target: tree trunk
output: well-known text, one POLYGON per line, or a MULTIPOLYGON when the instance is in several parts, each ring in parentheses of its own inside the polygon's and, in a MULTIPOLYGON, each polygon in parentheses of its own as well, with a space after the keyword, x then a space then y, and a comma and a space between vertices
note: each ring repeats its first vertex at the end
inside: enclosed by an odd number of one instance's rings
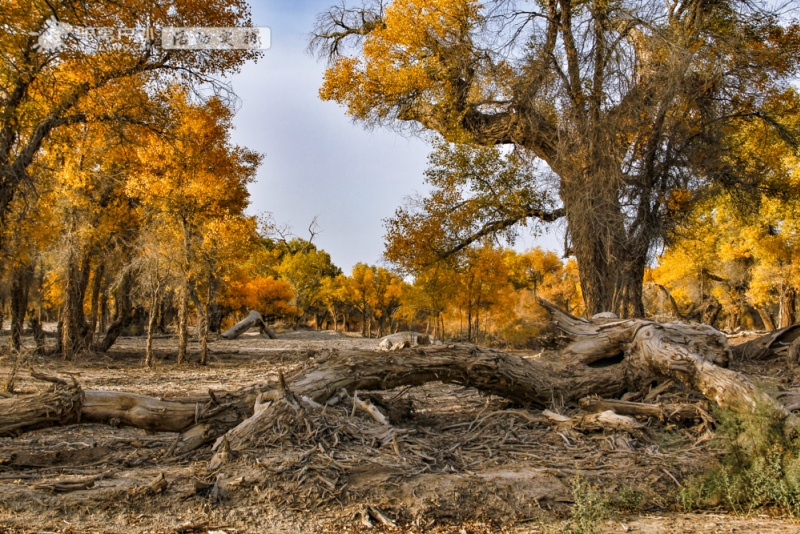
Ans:
POLYGON ((83 251, 79 263, 72 252, 68 261, 66 281, 64 291, 64 300, 61 317, 62 326, 61 339, 61 348, 65 359, 71 359, 78 353, 87 349, 89 345, 87 341, 88 333, 88 326, 85 318, 83 306, 89 279, 90 263, 90 257, 88 251, 83 251))
POLYGON ((208 313, 199 314, 199 321, 198 328, 200 337, 201 349, 200 348, 199 365, 203 366, 207 365, 208 355, 208 342, 209 326, 208 313))
POLYGON ((795 310, 795 305, 796 293, 793 287, 790 286, 786 286, 781 293, 780 300, 780 321, 779 328, 785 328, 794 324, 795 310))
MULTIPOLYGON (((85 392, 83 402, 74 402, 73 410, 81 413, 84 420, 101 422, 114 421, 154 430, 182 432, 175 451, 185 452, 217 438, 230 430, 238 443, 257 440, 259 436, 246 434, 259 426, 248 422, 262 400, 287 391, 299 399, 307 398, 310 405, 338 402, 344 389, 351 397, 356 391, 381 390, 439 382, 454 383, 504 397, 522 405, 545 408, 553 402, 568 403, 595 395, 612 398, 660 379, 672 379, 698 391, 722 407, 741 412, 769 409, 780 417, 793 419, 782 405, 759 390, 745 377, 724 367, 730 361, 731 353, 724 336, 707 325, 663 324, 641 320, 598 319, 591 321, 576 318, 543 303, 553 314, 557 326, 574 340, 555 361, 533 360, 471 345, 442 345, 378 354, 373 351, 334 352, 326 359, 296 371, 277 386, 259 385, 231 393, 209 392, 208 396, 165 400, 119 392, 85 392)), ((5 414, 2 428, 18 430, 30 425, 30 411, 18 409, 21 398, 0 399, 0 414, 5 414)), ((75 420, 70 412, 62 412, 46 420, 35 419, 37 425, 75 420)), ((652 409, 644 405, 634 407, 624 404, 619 411, 635 410, 647 416, 652 409)), ((35 396, 29 396, 29 406, 35 396)))
POLYGON ((115 310, 115 317, 111 325, 109 326, 105 336, 95 348, 97 350, 101 352, 107 352, 113 345, 120 334, 130 323, 133 317, 132 312, 133 305, 131 299, 131 294, 134 280, 133 275, 130 270, 126 270, 123 274, 119 284, 114 292, 115 310))
POLYGON ((611 168, 601 168, 599 163, 607 159, 606 155, 589 153, 586 157, 586 162, 594 162, 594 167, 588 166, 571 176, 562 173, 560 193, 565 208, 571 246, 578 263, 579 274, 587 315, 591 316, 603 312, 612 312, 621 317, 644 317, 642 290, 645 269, 654 231, 644 213, 637 220, 637 226, 628 229, 619 198, 621 184, 617 178, 618 170, 611 168))
POLYGON ((8 436, 37 428, 76 422, 80 419, 80 412, 83 400, 83 393, 78 385, 74 380, 70 383, 60 379, 34 373, 34 377, 55 384, 53 389, 41 394, 18 396, 7 398, 0 398, 0 436, 8 436))
POLYGON ((785 357, 789 358, 793 361, 797 361, 797 357, 800 353, 800 324, 796 324, 788 327, 777 330, 756 339, 732 347, 733 356, 738 360, 762 360, 774 357, 785 357))
POLYGON ((36 348, 36 353, 41 355, 46 353, 46 349, 45 334, 39 317, 33 310, 29 310, 29 320, 36 348))
POLYGON ((771 316, 768 311, 764 306, 758 306, 757 310, 764 326, 764 329, 768 331, 773 331, 776 329, 773 321, 771 316))
POLYGON ((27 312, 27 308, 31 284, 33 280, 34 272, 34 266, 32 265, 19 266, 12 270, 11 301, 11 345, 13 350, 20 350, 25 316, 27 312))
POLYGON ((99 331, 99 333, 103 335, 107 334, 108 328, 109 316, 109 312, 108 297, 107 292, 104 291, 101 296, 100 303, 99 331))
POLYGON ((153 336, 155 332, 157 324, 157 317, 158 313, 160 287, 158 285, 152 292, 150 300, 147 331, 146 350, 144 365, 148 367, 154 367, 153 336))
POLYGON ((179 290, 178 323, 178 345, 177 364, 180 365, 187 361, 188 343, 188 301, 189 297, 187 284, 179 290))
POLYGON ((105 273, 105 264, 101 262, 95 270, 92 286, 90 319, 87 334, 90 339, 90 345, 94 345, 94 337, 96 333, 101 311, 100 306, 100 299, 103 289, 103 285, 105 273))

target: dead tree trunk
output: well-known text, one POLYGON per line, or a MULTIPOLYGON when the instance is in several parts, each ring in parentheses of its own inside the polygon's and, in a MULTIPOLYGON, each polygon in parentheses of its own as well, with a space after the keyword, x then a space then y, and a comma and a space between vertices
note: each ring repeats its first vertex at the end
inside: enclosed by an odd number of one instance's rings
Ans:
POLYGON ((0 398, 0 436, 8 436, 36 428, 76 422, 79 420, 83 401, 83 393, 79 385, 73 380, 71 384, 64 380, 34 373, 35 378, 53 383, 55 387, 50 391, 35 395, 16 396, 8 398, 0 398))
POLYGON ((761 360, 776 357, 785 357, 789 358, 793 361, 797 361, 800 354, 800 324, 795 324, 775 331, 758 338, 736 346, 732 347, 733 356, 738 360, 761 360))
MULTIPOLYGON (((555 322, 573 340, 553 361, 534 360, 472 345, 443 345, 413 348, 387 354, 370 351, 355 351, 335 353, 291 374, 278 388, 312 404, 336 403, 344 389, 351 397, 355 391, 381 390, 439 382, 459 384, 510 399, 516 403, 546 409, 552 402, 573 403, 592 395, 611 399, 659 380, 672 379, 698 391, 722 407, 741 412, 770 408, 781 418, 789 415, 784 407, 757 389, 745 376, 725 368, 730 361, 731 351, 724 336, 710 326, 598 317, 592 320, 578 319, 543 301, 553 315, 555 322)), ((74 407, 86 421, 116 421, 153 430, 181 431, 175 450, 183 453, 218 438, 236 426, 237 441, 248 440, 242 436, 260 425, 247 423, 262 400, 274 394, 275 387, 260 385, 231 393, 213 393, 196 398, 166 400, 117 392, 85 392, 83 402, 74 407)), ((13 419, 15 408, 0 398, 0 412, 13 419)), ((24 421, 5 423, 19 429, 24 421)))
POLYGON ((258 311, 251 310, 248 316, 244 319, 225 332, 221 334, 222 338, 230 340, 238 337, 255 326, 259 327, 261 335, 275 340, 277 336, 271 328, 267 326, 261 315, 258 311))

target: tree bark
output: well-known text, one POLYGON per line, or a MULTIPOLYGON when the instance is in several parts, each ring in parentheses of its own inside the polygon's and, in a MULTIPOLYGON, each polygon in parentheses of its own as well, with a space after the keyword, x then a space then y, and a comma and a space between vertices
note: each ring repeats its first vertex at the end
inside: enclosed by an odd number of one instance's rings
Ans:
POLYGON ((90 346, 94 344, 94 337, 96 333, 101 311, 101 305, 100 301, 103 290, 103 284, 105 276, 105 264, 100 262, 95 270, 92 286, 91 299, 91 306, 90 317, 87 334, 90 342, 90 346))
POLYGON ((785 328, 794 324, 796 291, 791 286, 787 286, 782 290, 780 298, 780 319, 779 328, 785 328))
POLYGON ((25 316, 27 312, 27 308, 31 284, 33 280, 34 270, 33 264, 16 267, 12 272, 11 299, 11 345, 13 350, 20 350, 25 316))
POLYGON ((186 362, 188 355, 188 307, 189 291, 187 282, 179 291, 178 320, 178 343, 177 364, 180 365, 186 362))
POLYGON ((126 270, 123 274, 120 283, 114 292, 115 310, 115 317, 106 334, 102 341, 94 348, 101 352, 107 352, 113 345, 123 329, 127 327, 131 321, 133 304, 131 300, 131 295, 134 281, 132 271, 126 270))
POLYGON ((0 436, 9 436, 37 428, 76 422, 80 419, 80 411, 83 401, 83 392, 79 386, 74 380, 70 383, 60 379, 34 373, 34 377, 54 384, 54 388, 50 391, 44 393, 33 395, 16 396, 8 398, 0 398, 0 436))
POLYGON ((772 332, 758 338, 732 347, 733 356, 738 360, 762 360, 774 357, 786 357, 791 358, 796 362, 800 340, 800 324, 796 324, 772 332))
POLYGON ((247 317, 225 332, 221 334, 222 338, 230 340, 238 337, 255 326, 259 327, 261 334, 265 335, 271 339, 276 339, 276 335, 272 329, 264 322, 263 318, 259 312, 255 310, 251 310, 247 317))
POLYGON ((89 334, 83 307, 90 274, 90 256, 87 250, 83 250, 79 261, 72 251, 68 260, 66 280, 64 291, 64 300, 61 317, 62 326, 61 337, 61 348, 65 359, 71 359, 78 353, 85 350, 89 347, 88 338, 89 334))
MULTIPOLYGON (((370 351, 351 351, 332 354, 293 373, 277 386, 260 385, 229 393, 209 392, 207 396, 168 400, 117 392, 84 392, 83 402, 74 402, 74 409, 84 420, 120 422, 152 430, 182 432, 175 450, 185 452, 217 438, 238 425, 237 440, 241 441, 242 428, 259 428, 247 421, 262 400, 278 392, 288 392, 312 405, 338 402, 343 389, 351 396, 357 391, 383 390, 435 382, 454 383, 506 398, 518 404, 545 409, 556 399, 559 403, 571 403, 590 396, 613 398, 658 380, 672 379, 698 391, 721 407, 740 412, 768 409, 781 418, 791 417, 783 406, 756 388, 745 376, 725 368, 732 354, 724 336, 709 326, 678 323, 661 324, 650 321, 598 318, 590 321, 576 318, 542 302, 553 314, 556 325, 574 340, 552 361, 530 359, 472 345, 443 345, 413 348, 387 354, 370 351)), ((0 399, 0 414, 5 414, 4 424, 15 431, 24 428, 30 418, 26 410, 15 415, 14 400, 0 399)), ((36 420, 36 424, 72 419, 68 412, 46 421, 36 420)), ((659 416, 645 405, 639 405, 636 414, 659 416)), ((612 404, 621 411, 632 410, 631 405, 612 404)))
MULTIPOLYGON (((647 234, 651 229, 645 224, 632 229, 633 237, 629 233, 619 199, 621 184, 613 177, 619 172, 612 169, 605 169, 596 164, 594 168, 587 167, 573 177, 570 173, 563 173, 559 192, 565 207, 571 245, 577 261, 586 310, 589 315, 610 311, 621 317, 644 317, 642 286, 647 256, 651 240, 647 234)), ((600 162, 607 158, 594 154, 587 154, 589 161, 600 162)))
POLYGON ((150 298, 150 302, 148 320, 145 359, 145 366, 149 367, 153 367, 154 363, 153 340, 157 324, 160 288, 160 282, 158 282, 156 286, 152 291, 150 298))
POLYGON ((768 331, 772 331, 776 330, 774 322, 767 309, 763 306, 758 306, 757 310, 764 326, 764 329, 768 331))

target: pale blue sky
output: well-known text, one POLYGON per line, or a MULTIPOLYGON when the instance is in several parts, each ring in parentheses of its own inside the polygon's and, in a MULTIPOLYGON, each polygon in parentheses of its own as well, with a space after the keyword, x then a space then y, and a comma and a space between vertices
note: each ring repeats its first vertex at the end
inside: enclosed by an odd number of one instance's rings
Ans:
MULTIPOLYGON (((257 63, 247 65, 231 81, 242 103, 235 120, 234 142, 267 155, 251 188, 251 213, 272 212, 277 222, 291 225, 298 236, 305 237, 309 222, 316 216, 321 230, 314 243, 330 253, 334 262, 348 274, 356 262, 379 263, 383 250, 383 219, 391 216, 406 196, 425 191, 422 175, 427 163, 428 147, 421 139, 405 137, 385 129, 367 130, 353 123, 338 104, 320 101, 317 95, 325 64, 305 52, 316 14, 337 0, 298 1, 284 0, 251 0, 254 26, 266 26, 272 29, 272 46, 257 63)), ((551 236, 546 243, 551 249, 558 245, 551 236)), ((525 246, 534 246, 529 237, 521 243, 525 246)))

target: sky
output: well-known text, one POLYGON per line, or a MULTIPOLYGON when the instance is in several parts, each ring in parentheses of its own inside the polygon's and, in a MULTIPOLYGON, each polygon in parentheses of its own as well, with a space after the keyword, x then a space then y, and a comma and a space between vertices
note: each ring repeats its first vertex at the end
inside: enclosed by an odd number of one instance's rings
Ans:
MULTIPOLYGON (((308 226, 316 216, 319 232, 314 239, 315 244, 329 253, 334 263, 349 274, 356 263, 379 264, 383 253, 384 219, 392 216, 406 197, 426 191, 424 176, 429 148, 423 140, 380 128, 368 130, 352 121, 337 103, 321 101, 318 96, 325 64, 306 52, 308 40, 316 15, 338 0, 251 0, 253 26, 271 28, 272 44, 257 63, 249 63, 230 80, 242 104, 234 120, 233 142, 266 154, 255 183, 250 186, 251 214, 272 213, 277 223, 291 226, 295 235, 308 239, 308 226)), ((547 248, 557 249, 557 237, 551 236, 543 242, 547 248)), ((528 248, 538 243, 527 237, 517 245, 528 248)))

